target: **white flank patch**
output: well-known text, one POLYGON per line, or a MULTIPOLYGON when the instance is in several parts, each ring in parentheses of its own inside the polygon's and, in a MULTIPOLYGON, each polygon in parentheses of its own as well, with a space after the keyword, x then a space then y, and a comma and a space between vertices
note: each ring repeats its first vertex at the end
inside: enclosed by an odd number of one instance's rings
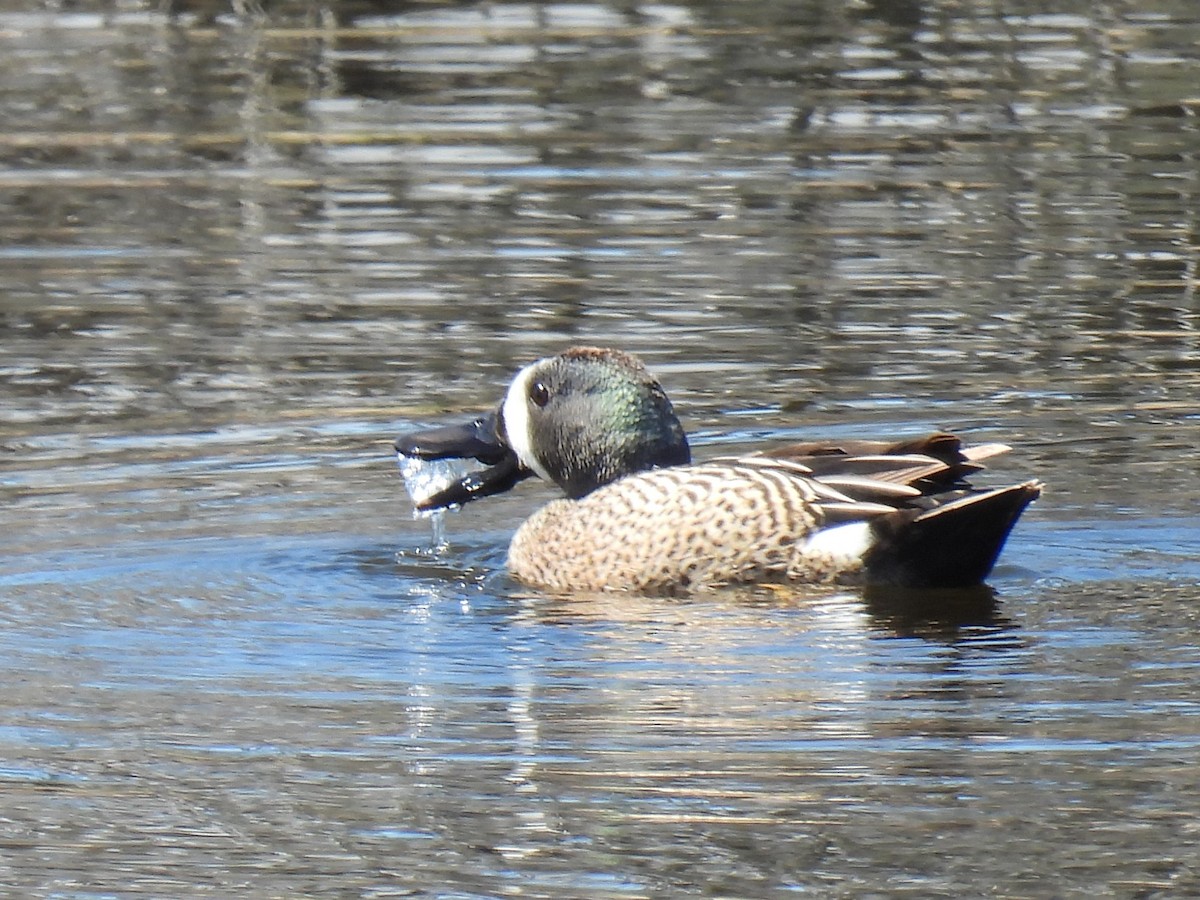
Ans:
POLYGON ((506 393, 501 412, 508 442, 522 464, 533 471, 543 480, 552 481, 548 473, 533 453, 530 437, 530 426, 528 390, 530 380, 536 370, 545 360, 541 360, 525 367, 517 374, 506 393))
POLYGON ((860 560, 868 549, 871 543, 870 523, 866 521, 858 521, 821 529, 809 536, 804 545, 804 549, 808 552, 827 555, 835 559, 860 560))

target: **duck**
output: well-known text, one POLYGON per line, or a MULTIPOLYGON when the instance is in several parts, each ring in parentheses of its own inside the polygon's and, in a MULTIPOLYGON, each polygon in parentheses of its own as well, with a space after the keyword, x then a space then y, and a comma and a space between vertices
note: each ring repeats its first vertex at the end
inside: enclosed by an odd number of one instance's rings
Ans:
POLYGON ((981 462, 1012 449, 998 442, 970 446, 953 434, 941 432, 898 441, 806 441, 739 455, 693 461, 684 429, 662 385, 636 356, 612 348, 577 346, 521 367, 496 408, 466 423, 420 430, 400 436, 393 445, 403 464, 466 459, 479 467, 413 500, 420 512, 461 506, 511 489, 531 476, 554 484, 565 495, 540 507, 516 529, 506 554, 509 576, 530 587, 557 593, 620 591, 675 595, 738 584, 882 585, 914 589, 969 588, 985 582, 1020 515, 1043 491, 1037 479, 998 488, 973 488, 965 479, 984 468, 981 462))

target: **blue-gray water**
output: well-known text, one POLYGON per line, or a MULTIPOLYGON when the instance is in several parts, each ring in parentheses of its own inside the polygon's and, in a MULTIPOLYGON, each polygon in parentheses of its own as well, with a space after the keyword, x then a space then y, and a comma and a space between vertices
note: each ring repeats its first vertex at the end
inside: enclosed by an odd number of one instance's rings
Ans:
POLYGON ((665 896, 1158 897, 1198 895, 1200 717, 1197 247, 1200 242, 1200 14, 1191 0, 1139 4, 750 3, 359 5, 88 4, 0 7, 0 491, 6 536, 0 570, 0 887, 10 896, 661 897, 665 896), (703 456, 801 436, 898 436, 941 427, 1015 446, 987 475, 992 484, 1040 476, 1049 488, 1020 524, 992 580, 996 602, 930 612, 855 593, 736 591, 679 601, 544 597, 508 581, 501 565, 508 534, 550 491, 534 483, 450 517, 448 550, 432 553, 428 523, 413 520, 389 448, 395 433, 489 407, 520 364, 580 341, 640 352, 663 380, 703 456))

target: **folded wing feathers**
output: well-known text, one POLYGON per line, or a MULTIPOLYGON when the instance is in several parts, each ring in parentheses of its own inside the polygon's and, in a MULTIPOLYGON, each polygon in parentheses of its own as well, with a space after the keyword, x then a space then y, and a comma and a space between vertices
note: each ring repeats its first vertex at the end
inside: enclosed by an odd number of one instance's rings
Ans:
POLYGON ((797 471, 806 470, 820 477, 827 474, 856 474, 883 481, 906 483, 940 474, 953 467, 956 474, 965 475, 982 469, 982 461, 1011 451, 1010 445, 997 442, 966 446, 955 436, 948 434, 935 434, 922 439, 892 444, 865 441, 847 442, 842 450, 837 444, 812 443, 791 445, 738 458, 740 462, 769 466, 792 465, 797 471))
POLYGON ((782 471, 800 475, 813 475, 813 470, 809 467, 793 460, 767 457, 759 455, 746 455, 742 456, 716 457, 710 462, 721 463, 733 463, 744 466, 782 471))
POLYGON ((830 526, 847 522, 860 521, 882 515, 895 512, 897 507, 878 503, 862 502, 849 502, 830 501, 818 503, 825 516, 824 526, 830 526))
MULTIPOLYGON (((758 456, 728 458, 729 464, 761 471, 770 471, 803 479, 812 495, 811 500, 824 511, 828 523, 862 520, 894 511, 908 501, 921 496, 923 491, 904 482, 919 479, 929 473, 945 470, 944 464, 926 457, 879 457, 880 463, 887 462, 888 470, 881 470, 886 479, 851 473, 843 473, 814 476, 807 466, 788 460, 758 456)), ((868 471, 882 467, 873 464, 869 458, 853 458, 849 461, 868 460, 861 468, 868 471)))
POLYGON ((865 501, 891 499, 905 499, 920 496, 922 492, 908 484, 850 475, 821 476, 818 480, 823 484, 834 488, 842 493, 855 499, 865 501))
MULTIPOLYGON (((814 500, 824 512, 827 525, 863 520, 890 513, 911 505, 907 502, 926 493, 915 483, 947 473, 951 468, 951 464, 922 453, 880 452, 855 456, 835 454, 787 458, 757 454, 722 458, 725 462, 805 478, 815 495, 814 500)), ((955 478, 983 469, 980 461, 1010 451, 1010 447, 999 442, 960 448, 962 461, 953 463, 955 478)), ((928 516, 970 501, 969 496, 960 501, 952 501, 921 515, 928 516)))
POLYGON ((818 473, 817 477, 827 480, 846 476, 857 475, 874 481, 902 485, 908 485, 923 478, 927 478, 948 470, 948 466, 941 461, 923 456, 880 456, 878 457, 859 457, 846 460, 846 464, 826 474, 818 473))
POLYGON ((988 498, 1010 492, 1023 491, 1030 493, 1035 497, 1040 495, 1044 486, 1042 482, 1035 479, 1015 485, 971 493, 921 513, 917 518, 923 521, 952 514, 963 507, 978 503, 988 498))
POLYGON ((1008 452, 1012 449, 1011 446, 999 442, 963 447, 960 451, 965 458, 973 463, 1008 452))

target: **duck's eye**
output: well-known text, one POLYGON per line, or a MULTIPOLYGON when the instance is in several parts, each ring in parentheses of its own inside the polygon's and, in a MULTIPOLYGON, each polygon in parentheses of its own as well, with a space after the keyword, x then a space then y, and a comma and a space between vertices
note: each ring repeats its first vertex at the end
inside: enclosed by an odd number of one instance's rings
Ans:
POLYGON ((545 407, 550 398, 550 391, 542 382, 536 381, 530 386, 529 393, 530 400, 539 408, 545 407))

